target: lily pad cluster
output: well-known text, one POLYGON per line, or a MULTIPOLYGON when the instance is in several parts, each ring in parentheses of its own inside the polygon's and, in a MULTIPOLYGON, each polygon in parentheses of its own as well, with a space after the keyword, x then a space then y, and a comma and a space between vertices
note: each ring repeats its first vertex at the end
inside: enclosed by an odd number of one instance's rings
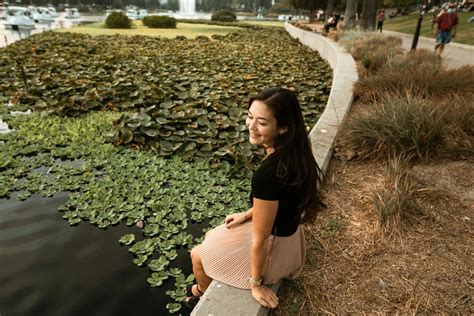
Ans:
POLYGON ((244 124, 249 96, 254 94, 269 86, 284 86, 298 93, 307 125, 313 126, 326 104, 331 82, 331 70, 319 55, 292 39, 282 30, 265 28, 257 30, 251 29, 221 37, 217 40, 185 40, 144 37, 99 36, 95 37, 79 34, 46 32, 16 43, 0 51, 0 87, 13 103, 27 104, 35 108, 66 115, 77 115, 91 110, 118 109, 130 109, 141 114, 125 114, 116 122, 115 143, 151 147, 160 157, 178 154, 188 161, 210 160, 215 163, 240 161, 251 167, 256 161, 255 152, 247 145, 244 124))
POLYGON ((182 290, 186 283, 192 281, 192 276, 186 276, 174 263, 181 249, 185 249, 184 254, 201 239, 201 233, 194 236, 189 232, 204 227, 215 226, 221 222, 226 214, 244 210, 248 205, 248 178, 229 179, 229 175, 222 169, 214 170, 206 163, 188 163, 178 158, 164 159, 149 151, 141 151, 123 147, 117 147, 104 141, 112 126, 111 122, 119 114, 108 112, 94 112, 75 118, 44 115, 39 111, 29 115, 3 116, 14 132, 0 135, 0 198, 6 198, 12 195, 21 200, 25 200, 36 194, 47 197, 64 192, 70 192, 68 201, 58 209, 72 226, 85 221, 104 229, 110 226, 125 223, 130 226, 140 221, 146 222, 142 235, 128 234, 119 239, 133 255, 135 265, 149 267, 150 273, 149 282, 151 286, 159 286, 174 279, 175 289, 166 293, 176 302, 168 304, 169 309, 176 311, 184 298, 182 290))

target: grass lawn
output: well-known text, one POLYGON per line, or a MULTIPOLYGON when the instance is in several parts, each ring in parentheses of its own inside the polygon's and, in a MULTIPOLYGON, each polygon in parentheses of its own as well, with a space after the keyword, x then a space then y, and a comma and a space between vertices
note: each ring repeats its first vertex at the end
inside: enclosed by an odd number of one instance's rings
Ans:
POLYGON ((284 22, 280 21, 265 21, 247 20, 241 20, 243 21, 239 21, 239 23, 243 23, 255 25, 261 26, 278 27, 282 27, 284 26, 284 22))
MULTIPOLYGON (((474 22, 468 23, 467 21, 469 17, 474 16, 474 13, 470 12, 462 12, 458 13, 459 19, 459 23, 456 37, 452 40, 455 42, 465 44, 474 45, 474 22)), ((410 34, 414 34, 419 14, 417 13, 413 13, 409 15, 386 20, 384 25, 384 29, 410 34)), ((433 18, 432 14, 428 13, 424 17, 421 30, 421 36, 435 38, 431 22, 433 18)))
POLYGON ((215 34, 223 35, 238 30, 242 29, 238 27, 228 27, 213 25, 182 23, 177 23, 177 29, 152 29, 143 25, 141 21, 133 21, 134 25, 133 29, 111 29, 105 28, 104 23, 100 22, 83 25, 70 28, 57 30, 59 32, 70 32, 94 35, 112 35, 116 34, 133 36, 136 35, 159 36, 169 38, 173 38, 179 35, 189 38, 194 38, 201 35, 208 36, 215 34))

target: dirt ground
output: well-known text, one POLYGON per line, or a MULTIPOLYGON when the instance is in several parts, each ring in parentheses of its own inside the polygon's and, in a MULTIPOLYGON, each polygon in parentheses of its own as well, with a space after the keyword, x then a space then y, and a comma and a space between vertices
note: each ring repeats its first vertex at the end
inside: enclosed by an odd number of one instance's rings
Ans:
POLYGON ((370 162, 356 162, 334 157, 330 165, 323 190, 328 209, 321 214, 314 224, 305 226, 308 248, 307 263, 303 273, 296 281, 285 281, 280 292, 280 306, 276 311, 276 315, 297 315, 364 313, 375 313, 474 314, 473 298, 474 294, 474 163, 467 161, 446 161, 414 166, 411 173, 418 184, 418 201, 424 210, 415 223, 408 225, 402 235, 387 235, 379 225, 377 211, 373 203, 374 189, 380 185, 384 172, 383 166, 370 162))

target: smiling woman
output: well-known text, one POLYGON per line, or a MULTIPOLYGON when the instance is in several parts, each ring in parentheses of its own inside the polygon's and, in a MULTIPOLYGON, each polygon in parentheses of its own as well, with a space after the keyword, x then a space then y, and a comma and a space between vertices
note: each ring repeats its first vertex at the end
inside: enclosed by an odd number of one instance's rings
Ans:
POLYGON ((318 191, 322 175, 312 153, 298 100, 288 89, 272 88, 263 91, 251 99, 246 124, 249 130, 251 144, 264 147, 267 154, 260 166, 253 174, 250 198, 251 208, 244 212, 234 213, 226 216, 225 223, 208 232, 202 244, 193 248, 191 254, 193 269, 197 284, 187 286, 186 301, 189 307, 195 306, 212 281, 216 280, 235 287, 251 290, 253 296, 263 307, 274 308, 278 305, 278 296, 266 285, 278 283, 282 278, 294 279, 301 273, 306 254, 306 248, 304 234, 300 224, 313 220, 318 212, 325 208, 318 191))

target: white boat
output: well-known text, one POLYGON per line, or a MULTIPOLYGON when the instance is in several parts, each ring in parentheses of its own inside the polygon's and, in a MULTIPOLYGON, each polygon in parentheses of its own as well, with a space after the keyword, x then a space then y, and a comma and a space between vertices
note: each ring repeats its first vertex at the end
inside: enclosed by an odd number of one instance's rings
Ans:
POLYGON ((44 9, 48 10, 49 13, 52 18, 57 18, 58 16, 58 14, 55 8, 51 6, 48 6, 48 7, 44 9))
POLYGON ((54 21, 54 18, 49 14, 49 10, 47 8, 43 7, 39 7, 29 6, 28 8, 30 12, 31 19, 36 23, 50 23, 54 21))
POLYGON ((79 12, 77 8, 66 8, 65 11, 65 18, 70 19, 79 19, 81 17, 79 12))
POLYGON ((30 13, 28 8, 22 7, 10 6, 7 10, 7 16, 6 21, 4 24, 5 29, 20 30, 30 30, 35 28, 34 22, 30 18, 30 13))
POLYGON ((138 19, 142 19, 148 15, 148 13, 146 9, 140 9, 138 12, 138 19))
POLYGON ((5 19, 6 21, 7 15, 7 10, 8 6, 4 4, 0 4, 0 19, 5 19))
POLYGON ((134 9, 128 9, 126 15, 129 19, 136 20, 138 19, 138 11, 134 9))

